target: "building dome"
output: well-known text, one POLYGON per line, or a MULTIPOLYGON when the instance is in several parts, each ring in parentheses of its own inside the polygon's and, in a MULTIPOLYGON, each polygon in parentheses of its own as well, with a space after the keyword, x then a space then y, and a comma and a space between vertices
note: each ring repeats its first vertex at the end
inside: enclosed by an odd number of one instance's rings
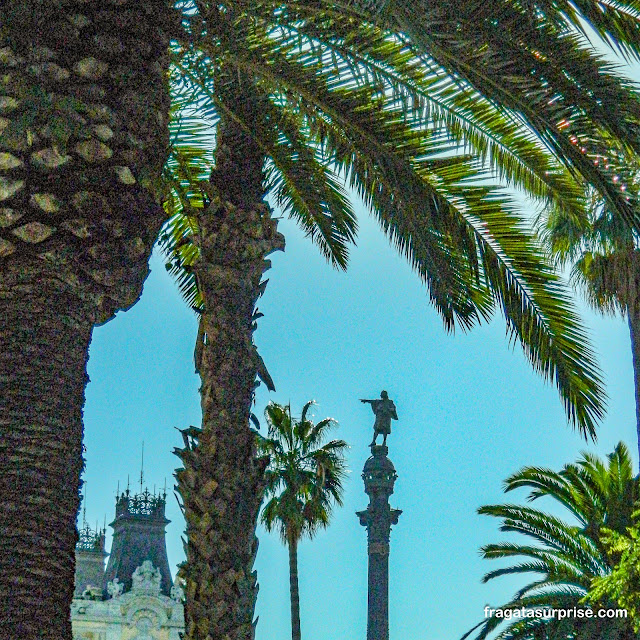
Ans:
POLYGON ((389 494, 393 492, 393 486, 397 477, 394 465, 387 456, 388 448, 383 445, 372 445, 371 450, 373 455, 365 462, 362 475, 367 493, 383 492, 389 494))
POLYGON ((364 465, 363 470, 364 474, 376 472, 376 473, 385 472, 395 474, 395 468, 391 460, 385 454, 379 455, 374 454, 374 455, 368 458, 364 465))

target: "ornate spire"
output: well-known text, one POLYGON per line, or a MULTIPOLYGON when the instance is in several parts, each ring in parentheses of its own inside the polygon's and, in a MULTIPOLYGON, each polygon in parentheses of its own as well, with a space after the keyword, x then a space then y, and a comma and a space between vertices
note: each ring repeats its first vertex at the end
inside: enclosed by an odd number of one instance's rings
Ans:
POLYGON ((160 520, 164 520, 164 516, 166 500, 166 493, 158 495, 153 494, 147 489, 138 494, 131 494, 129 488, 121 494, 116 496, 116 518, 124 515, 139 516, 146 516, 160 520))
POLYGON ((141 461, 140 482, 140 492, 142 493, 143 489, 144 475, 144 441, 142 441, 141 461))
POLYGON ((100 529, 96 526, 93 530, 86 521, 86 489, 83 498, 82 526, 78 532, 78 540, 76 544, 76 563, 74 596, 80 596, 88 590, 97 593, 101 593, 104 577, 104 561, 107 554, 105 550, 105 538, 106 528, 100 529))
POLYGON ((85 520, 84 526, 78 531, 79 538, 76 547, 76 551, 95 552, 104 552, 105 548, 105 530, 96 528, 92 529, 85 520))
MULTIPOLYGON (((165 539, 165 528, 169 521, 165 516, 166 492, 156 495, 145 489, 136 494, 132 494, 127 483, 127 489, 122 493, 116 495, 116 517, 110 525, 114 530, 112 547, 104 581, 104 588, 116 579, 124 586, 124 593, 132 588, 132 578, 136 570, 147 561, 159 570, 160 580, 160 592, 169 597, 172 585, 167 555, 165 539)), ((144 473, 141 469, 141 480, 144 473)))

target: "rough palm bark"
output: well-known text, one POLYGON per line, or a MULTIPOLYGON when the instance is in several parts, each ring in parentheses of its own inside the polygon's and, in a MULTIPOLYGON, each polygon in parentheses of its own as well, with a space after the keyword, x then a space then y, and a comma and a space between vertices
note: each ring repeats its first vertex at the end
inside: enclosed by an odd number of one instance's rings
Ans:
POLYGON ((609 247, 603 246, 596 249, 606 249, 602 253, 598 251, 580 258, 576 264, 575 272, 581 276, 586 287, 587 297, 594 308, 605 313, 626 313, 630 334, 634 387, 636 422, 636 444, 640 457, 640 251, 634 247, 633 241, 628 241, 612 250, 606 251, 609 247))
POLYGON ((90 310, 67 291, 61 291, 59 284, 44 270, 31 269, 27 275, 13 268, 11 273, 3 272, 0 290, 0 381, 2 404, 0 419, 0 591, 5 595, 0 606, 0 628, 12 638, 70 638, 68 607, 72 596, 76 516, 78 505, 78 480, 82 465, 82 410, 86 377, 86 355, 91 333, 90 310), (20 292, 16 297, 6 297, 7 291, 20 292))
POLYGON ((264 157, 249 136, 234 122, 225 119, 219 124, 215 169, 211 178, 211 201, 199 217, 196 239, 201 254, 194 268, 204 304, 196 353, 197 367, 201 377, 202 429, 191 428, 184 432, 185 448, 175 451, 184 464, 176 475, 184 506, 187 537, 185 548, 187 558, 182 572, 186 580, 185 640, 250 640, 255 634, 254 612, 258 589, 254 565, 258 544, 255 531, 265 485, 264 474, 268 459, 256 457, 255 436, 249 427, 251 407, 257 373, 261 362, 252 339, 255 323, 254 308, 264 289, 263 275, 270 265, 266 257, 274 251, 284 248, 284 239, 278 232, 269 207, 263 202, 262 169, 264 157))
POLYGON ((292 640, 301 640, 300 609, 299 587, 298 568, 298 561, 297 552, 298 542, 294 535, 289 537, 288 544, 290 579, 291 620, 292 636, 292 640))
POLYGON ((92 328, 136 302, 148 272, 148 257, 165 214, 148 185, 159 176, 168 148, 168 48, 171 34, 178 26, 169 2, 158 0, 141 3, 131 0, 26 0, 22 2, 0 2, 0 296, 0 594, 0 628, 3 636, 25 640, 71 639, 69 612, 73 590, 75 531, 82 463, 82 421, 87 355, 92 328))
POLYGON ((630 332, 634 381, 636 416, 637 444, 640 457, 640 301, 637 300, 635 295, 627 307, 628 320, 630 332))

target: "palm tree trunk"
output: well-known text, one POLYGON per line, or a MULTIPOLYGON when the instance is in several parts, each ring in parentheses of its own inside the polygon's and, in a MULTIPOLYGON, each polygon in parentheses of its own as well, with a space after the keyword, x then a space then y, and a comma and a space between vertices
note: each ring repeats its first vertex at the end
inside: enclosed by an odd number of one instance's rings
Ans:
POLYGON ((636 411, 636 425, 638 450, 640 459, 640 304, 634 301, 633 303, 628 305, 627 309, 630 332, 633 361, 634 380, 636 411))
POLYGON ((66 0, 24 0, 2 3, 0 38, 0 301, 0 627, 3 637, 25 640, 70 640, 69 616, 73 585, 77 514, 82 460, 82 423, 87 355, 92 328, 137 302, 148 271, 148 259, 165 213, 148 187, 159 175, 167 153, 169 96, 167 82, 169 41, 178 26, 169 0, 66 0))
POLYGON ((301 640, 300 611, 298 568, 297 547, 299 542, 295 539, 289 539, 288 544, 289 557, 290 579, 291 617, 292 640, 301 640))
POLYGON ((261 362, 252 340, 255 306, 264 289, 262 277, 270 265, 265 256, 285 246, 268 206, 263 203, 262 170, 263 156, 238 125, 224 119, 219 125, 215 170, 212 176, 214 198, 200 217, 197 239, 201 255, 194 269, 204 302, 199 339, 197 365, 201 378, 202 429, 192 428, 184 432, 185 448, 176 451, 185 466, 176 473, 187 525, 186 562, 182 570, 186 581, 185 640, 225 639, 230 640, 251 640, 255 633, 254 612, 258 589, 253 567, 258 545, 255 531, 264 489, 264 473, 268 460, 257 458, 255 438, 248 425, 257 372, 261 362))
POLYGON ((71 637, 69 607, 74 587, 74 549, 77 535, 75 525, 79 502, 80 473, 82 469, 82 412, 86 374, 87 352, 92 328, 91 315, 86 304, 64 289, 40 268, 2 273, 0 281, 0 437, 0 594, 0 628, 6 638, 61 640, 71 637))

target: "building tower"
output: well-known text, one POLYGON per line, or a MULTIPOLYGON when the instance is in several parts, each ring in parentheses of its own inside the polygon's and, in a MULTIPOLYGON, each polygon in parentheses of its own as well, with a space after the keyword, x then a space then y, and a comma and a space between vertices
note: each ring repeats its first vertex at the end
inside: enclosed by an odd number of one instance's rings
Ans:
POLYGON ((116 516, 111 526, 114 532, 109 560, 106 571, 104 567, 106 526, 101 530, 92 530, 86 525, 82 528, 76 550, 76 586, 71 607, 72 637, 84 640, 179 640, 184 629, 183 590, 179 583, 172 585, 165 540, 165 528, 169 521, 165 517, 166 492, 156 496, 141 488, 139 494, 132 495, 128 489, 124 493, 116 495, 116 516))
POLYGON ((106 596, 108 583, 117 578, 124 587, 125 592, 131 589, 133 572, 147 560, 161 572, 160 593, 170 597, 172 583, 167 554, 165 538, 165 527, 170 522, 165 516, 166 494, 154 495, 147 490, 133 496, 128 489, 116 497, 116 517, 110 525, 114 531, 110 555, 102 587, 106 596))
POLYGON ((402 511, 390 507, 389 498, 393 491, 397 476, 394 466, 388 456, 388 446, 371 444, 372 455, 365 463, 362 476, 364 481, 365 491, 369 497, 369 504, 366 510, 357 512, 361 525, 367 527, 368 541, 368 607, 367 640, 389 640, 388 585, 389 559, 391 525, 396 524, 402 511))

